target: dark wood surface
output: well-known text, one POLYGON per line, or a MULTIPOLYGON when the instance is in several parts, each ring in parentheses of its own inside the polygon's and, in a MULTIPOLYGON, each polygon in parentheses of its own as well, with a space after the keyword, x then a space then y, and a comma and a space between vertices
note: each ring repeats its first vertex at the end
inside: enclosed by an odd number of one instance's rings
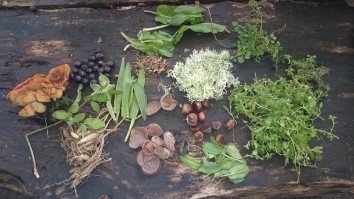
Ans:
MULTIPOLYGON (((327 118, 331 114, 337 116, 338 120, 334 133, 341 139, 330 142, 325 140, 325 153, 317 168, 303 168, 300 183, 296 184, 297 175, 292 170, 292 166, 283 167, 283 159, 278 156, 266 161, 247 160, 250 167, 250 172, 242 183, 235 185, 229 183, 225 180, 218 183, 181 165, 176 157, 163 165, 161 172, 155 176, 144 176, 139 170, 135 159, 138 151, 130 149, 123 141, 127 124, 122 125, 119 131, 108 138, 105 151, 112 158, 112 162, 100 165, 77 191, 80 198, 98 198, 106 193, 114 198, 258 198, 333 197, 350 198, 354 197, 354 175, 353 171, 354 155, 354 17, 353 8, 348 7, 344 2, 329 6, 319 4, 263 3, 265 14, 264 27, 271 32, 286 25, 285 30, 277 36, 284 47, 284 52, 296 56, 317 55, 318 62, 330 68, 330 74, 325 78, 331 87, 330 96, 325 99, 321 117, 327 118), (321 167, 330 169, 329 173, 322 172, 321 167)), ((96 49, 103 50, 106 56, 118 63, 123 56, 130 62, 136 62, 136 51, 122 51, 126 43, 120 35, 121 30, 133 38, 141 28, 155 26, 153 16, 143 13, 144 9, 154 10, 154 5, 123 10, 113 7, 108 9, 82 8, 39 9, 35 13, 25 9, 0 9, 0 92, 2 97, 0 101, 0 170, 5 170, 21 178, 28 191, 42 198, 75 198, 75 194, 63 183, 69 176, 70 167, 65 161, 66 156, 60 145, 58 128, 49 129, 49 137, 43 132, 30 137, 35 154, 41 177, 36 179, 32 171, 32 162, 24 135, 29 132, 44 126, 44 120, 39 118, 31 119, 17 117, 18 108, 11 105, 5 98, 6 94, 17 84, 35 73, 47 73, 50 69, 63 63, 71 64, 75 61, 89 56, 96 49), (99 37, 104 41, 100 45, 96 42, 99 37)), ((225 24, 232 30, 231 22, 236 20, 245 22, 249 17, 249 11, 246 4, 229 2, 211 4, 210 10, 214 22, 225 24)), ((188 32, 176 47, 174 57, 168 60, 173 64, 184 59, 189 53, 185 49, 199 49, 205 47, 219 50, 226 49, 216 41, 212 35, 196 35, 188 32)), ((233 71, 242 83, 251 83, 254 75, 272 77, 276 75, 268 56, 259 64, 252 62, 234 65, 233 71)), ((173 129, 182 130, 188 128, 184 121, 179 108, 171 112, 160 112, 144 121, 138 121, 136 125, 146 125, 153 122, 160 124, 164 130, 173 129)), ((157 99, 163 94, 157 89, 160 82, 168 86, 173 81, 162 74, 161 77, 148 77, 146 87, 149 100, 157 99)), ((242 147, 250 138, 249 132, 241 122, 233 132, 225 132, 227 141, 231 141, 234 137, 243 155, 248 152, 242 147)), ((223 100, 214 102, 214 107, 206 113, 209 121, 227 119, 228 115, 222 107, 227 104, 226 95, 223 100)), ((232 52, 237 35, 233 33, 217 35, 218 39, 232 52)), ((180 103, 187 102, 182 93, 173 88, 174 95, 180 103)), ((73 96, 76 90, 76 83, 70 83, 68 90, 69 95, 73 96)), ((330 128, 331 124, 318 120, 315 124, 321 128, 330 128)))

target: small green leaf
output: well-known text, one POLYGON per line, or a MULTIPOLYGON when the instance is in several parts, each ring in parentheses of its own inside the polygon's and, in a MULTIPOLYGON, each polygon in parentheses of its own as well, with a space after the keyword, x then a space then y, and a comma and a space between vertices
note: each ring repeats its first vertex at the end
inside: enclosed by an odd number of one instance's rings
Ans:
POLYGON ((80 124, 80 128, 83 132, 87 132, 88 129, 87 125, 86 125, 83 123, 80 124))
POLYGON ((99 103, 98 103, 95 101, 91 101, 90 103, 91 107, 95 112, 99 112, 100 111, 100 107, 99 103))
POLYGON ((53 111, 52 117, 53 117, 59 120, 65 120, 63 121, 69 120, 72 115, 71 113, 67 113, 66 111, 62 110, 58 110, 54 112, 53 111))
POLYGON ((105 123, 101 120, 97 118, 87 118, 84 120, 84 124, 95 130, 101 129, 101 128, 105 127, 105 123))
POLYGON ((69 109, 68 112, 73 113, 77 113, 78 112, 80 107, 77 103, 73 103, 69 109))
POLYGON ((229 170, 228 178, 232 180, 233 179, 242 179, 247 175, 249 171, 249 167, 247 165, 243 164, 239 165, 237 165, 233 167, 229 170))
POLYGON ((73 122, 75 123, 78 123, 85 119, 85 113, 78 113, 80 114, 76 114, 73 118, 73 122))
POLYGON ((90 84, 91 89, 95 92, 96 92, 100 91, 102 87, 98 84, 90 84))
POLYGON ((101 86, 105 86, 110 83, 110 81, 108 77, 100 73, 99 78, 99 83, 101 86))

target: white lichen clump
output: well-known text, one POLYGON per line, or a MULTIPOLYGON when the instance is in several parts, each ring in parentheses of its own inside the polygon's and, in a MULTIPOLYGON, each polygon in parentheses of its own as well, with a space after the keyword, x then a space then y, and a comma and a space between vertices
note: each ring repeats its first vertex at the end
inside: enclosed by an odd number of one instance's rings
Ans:
POLYGON ((199 50, 201 51, 194 50, 192 54, 187 58, 186 57, 185 63, 177 62, 175 65, 173 70, 168 71, 168 76, 172 77, 176 80, 175 84, 179 90, 185 92, 187 97, 190 102, 197 101, 202 101, 205 99, 213 99, 217 100, 222 99, 222 95, 226 93, 226 88, 228 88, 235 84, 239 84, 238 78, 235 78, 231 72, 232 63, 230 61, 230 56, 229 52, 225 50, 220 52, 212 51, 208 49, 203 50, 199 50))

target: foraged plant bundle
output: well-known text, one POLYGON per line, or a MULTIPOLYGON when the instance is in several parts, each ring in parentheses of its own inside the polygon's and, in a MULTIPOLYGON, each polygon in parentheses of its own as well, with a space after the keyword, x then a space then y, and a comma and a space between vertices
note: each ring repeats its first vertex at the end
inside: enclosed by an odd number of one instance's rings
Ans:
POLYGON ((230 87, 235 84, 239 84, 238 78, 234 77, 230 70, 233 65, 230 61, 230 55, 228 51, 224 51, 218 52, 207 49, 203 50, 198 51, 194 50, 192 54, 185 60, 185 63, 180 62, 176 63, 173 70, 168 71, 168 76, 173 77, 176 81, 175 85, 182 91, 186 92, 186 96, 190 102, 197 101, 202 101, 205 99, 213 99, 217 100, 222 99, 223 94, 227 91, 225 89, 230 87))

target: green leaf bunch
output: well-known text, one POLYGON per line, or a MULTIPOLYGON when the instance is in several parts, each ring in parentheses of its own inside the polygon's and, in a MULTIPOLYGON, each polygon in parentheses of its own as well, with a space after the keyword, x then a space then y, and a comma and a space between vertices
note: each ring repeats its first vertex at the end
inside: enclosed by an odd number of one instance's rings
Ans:
POLYGON ((134 78, 131 73, 131 66, 130 62, 126 62, 123 56, 119 72, 117 76, 116 90, 122 91, 122 93, 115 98, 113 104, 114 110, 113 110, 116 115, 116 119, 122 117, 123 119, 130 120, 130 124, 125 139, 125 143, 129 138, 130 132, 136 120, 141 116, 144 120, 146 119, 145 108, 147 104, 147 96, 144 90, 145 81, 145 77, 144 66, 141 66, 139 72, 137 79, 134 78), (138 115, 140 111, 140 116, 138 115))
MULTIPOLYGON (((245 147, 253 150, 250 156, 259 160, 270 159, 273 155, 277 154, 285 158, 285 165, 290 163, 294 164, 298 176, 300 176, 300 166, 315 166, 312 162, 323 154, 323 146, 310 147, 310 143, 313 138, 320 138, 319 133, 331 140, 337 138, 333 133, 333 126, 329 131, 318 129, 314 126, 313 121, 320 116, 322 106, 321 99, 325 96, 327 91, 317 90, 313 90, 311 86, 292 79, 290 80, 281 77, 277 80, 273 81, 265 78, 261 79, 255 79, 253 85, 237 85, 229 97, 229 111, 234 117, 238 117, 240 113, 245 116, 244 123, 248 126, 251 131, 251 139, 245 147)), ((330 119, 334 125, 335 117, 331 116, 330 119)))
POLYGON ((71 125, 78 124, 82 130, 86 131, 89 128, 96 130, 103 128, 105 125, 104 121, 101 120, 97 118, 90 118, 86 117, 86 114, 82 112, 79 112, 80 108, 82 105, 80 107, 79 103, 81 100, 81 95, 82 86, 81 83, 78 87, 77 92, 77 97, 69 108, 68 111, 62 110, 57 110, 52 113, 52 117, 62 121, 64 121, 69 125, 71 125))
POLYGON ((203 17, 203 12, 205 12, 205 9, 199 7, 182 5, 181 6, 161 5, 156 8, 156 12, 148 11, 144 11, 151 13, 156 14, 155 21, 162 23, 163 25, 151 28, 145 28, 138 32, 137 38, 132 38, 121 32, 122 36, 130 43, 125 47, 125 50, 130 47, 132 47, 149 55, 161 55, 167 57, 172 57, 173 55, 174 46, 180 41, 183 36, 185 31, 190 30, 197 33, 211 33, 215 34, 221 32, 229 32, 225 26, 220 24, 204 22, 203 17), (175 26, 179 27, 177 31, 172 35, 166 32, 160 30, 155 31, 169 26, 175 26))
POLYGON ((247 60, 252 59, 259 63, 262 57, 266 55, 271 55, 272 59, 275 62, 276 68, 280 58, 279 53, 282 49, 280 42, 276 39, 275 33, 283 30, 285 26, 282 28, 272 33, 268 33, 262 26, 262 16, 263 14, 260 10, 260 8, 255 0, 250 0, 248 4, 251 9, 252 17, 251 22, 246 24, 242 25, 235 21, 232 24, 236 33, 238 34, 238 39, 235 44, 236 50, 232 60, 239 63, 243 63, 247 60))
POLYGON ((246 161, 243 158, 239 152, 235 144, 231 143, 224 145, 217 143, 214 137, 210 137, 210 142, 204 142, 202 148, 204 155, 203 160, 201 161, 189 155, 181 155, 180 160, 186 165, 193 169, 198 170, 203 173, 209 175, 213 175, 214 178, 227 178, 231 182, 236 184, 242 182, 247 174, 249 173, 249 168, 246 161))

